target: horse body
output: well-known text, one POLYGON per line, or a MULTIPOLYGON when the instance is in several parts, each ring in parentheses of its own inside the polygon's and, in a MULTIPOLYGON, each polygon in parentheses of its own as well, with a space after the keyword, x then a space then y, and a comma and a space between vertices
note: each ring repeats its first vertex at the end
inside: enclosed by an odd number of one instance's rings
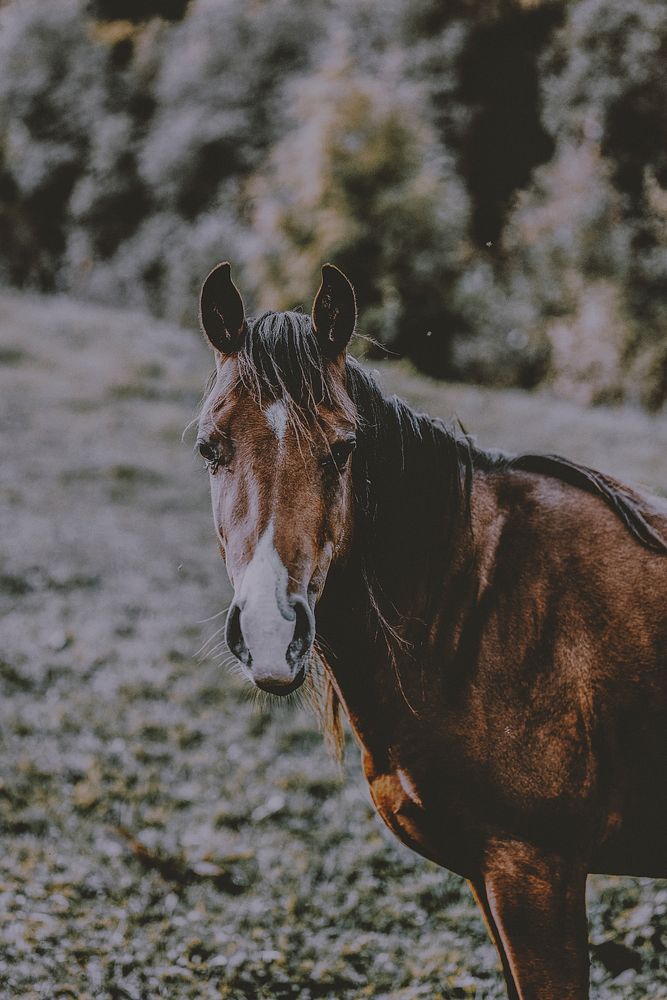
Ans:
POLYGON ((356 316, 353 289, 341 273, 326 265, 311 319, 298 314, 269 314, 249 324, 226 264, 210 274, 202 290, 202 325, 216 351, 216 378, 201 414, 199 447, 210 469, 216 531, 236 593, 227 621, 227 641, 254 683, 271 693, 287 694, 304 681, 315 636, 333 692, 344 707, 360 747, 372 799, 384 822, 407 846, 469 880, 497 947, 511 1000, 583 1000, 589 995, 585 886, 587 872, 667 876, 667 606, 667 508, 594 471, 553 456, 508 456, 480 451, 468 438, 384 395, 373 379, 344 353, 356 316))
MULTIPOLYGON (((655 776, 667 773, 667 567, 664 557, 641 548, 610 510, 603 509, 598 500, 540 476, 508 472, 501 475, 480 473, 473 489, 473 562, 464 600, 458 579, 455 592, 443 586, 440 615, 445 624, 431 634, 432 650, 422 650, 426 673, 415 669, 412 653, 398 666, 403 690, 385 683, 390 670, 383 645, 368 648, 362 675, 356 658, 363 643, 363 621, 354 637, 348 610, 349 581, 341 585, 341 596, 323 594, 321 627, 333 654, 334 679, 363 750, 365 771, 377 809, 391 829, 413 849, 474 881, 483 869, 486 847, 500 835, 539 844, 546 850, 566 845, 585 856, 588 871, 665 877, 667 873, 667 804, 655 776), (591 567, 591 545, 601 554, 591 567)), ((667 529, 667 516, 656 514, 655 520, 667 529)), ((399 610, 409 619, 410 605, 399 610)))

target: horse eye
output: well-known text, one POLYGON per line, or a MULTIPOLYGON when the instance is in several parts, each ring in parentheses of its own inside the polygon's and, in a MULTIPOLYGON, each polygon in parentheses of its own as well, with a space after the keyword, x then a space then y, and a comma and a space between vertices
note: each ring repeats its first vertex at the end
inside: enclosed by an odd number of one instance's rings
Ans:
POLYGON ((345 466, 350 456, 356 445, 356 441, 353 437, 348 439, 332 444, 330 450, 330 454, 325 461, 325 464, 332 460, 338 470, 342 470, 345 466))
POLYGON ((197 447, 200 455, 206 463, 214 463, 217 459, 217 453, 215 448, 208 441, 202 440, 197 442, 197 447))
POLYGON ((212 474, 216 473, 218 470, 227 466, 231 456, 228 448, 223 449, 220 445, 211 443, 208 441, 202 440, 197 443, 199 453, 204 460, 206 469, 212 474))

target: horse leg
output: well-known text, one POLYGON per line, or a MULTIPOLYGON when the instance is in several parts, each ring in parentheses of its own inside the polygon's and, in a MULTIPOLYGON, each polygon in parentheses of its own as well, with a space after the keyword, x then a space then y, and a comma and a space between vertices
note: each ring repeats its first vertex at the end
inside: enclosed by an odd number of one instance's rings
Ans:
POLYGON ((487 853, 483 874, 487 904, 501 943, 516 996, 521 1000, 587 1000, 589 993, 589 961, 585 895, 587 864, 580 858, 575 859, 553 854, 524 843, 507 841, 494 843, 487 853))
POLYGON ((515 984, 504 945, 490 907, 483 879, 469 882, 474 897, 483 915, 489 935, 495 946, 500 960, 506 984, 509 1000, 520 1000, 515 984))

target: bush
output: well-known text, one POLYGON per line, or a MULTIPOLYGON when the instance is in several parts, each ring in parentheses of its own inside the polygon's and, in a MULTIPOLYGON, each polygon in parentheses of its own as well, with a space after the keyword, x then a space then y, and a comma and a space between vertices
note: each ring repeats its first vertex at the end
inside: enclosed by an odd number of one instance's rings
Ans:
POLYGON ((637 0, 632 6, 612 0, 583 0, 568 7, 566 20, 544 52, 540 65, 544 123, 554 141, 553 156, 534 171, 529 185, 517 193, 503 227, 495 261, 471 260, 456 288, 472 335, 458 342, 453 359, 460 374, 483 381, 529 385, 546 380, 557 393, 594 403, 629 399, 656 410, 667 399, 667 295, 667 229, 665 222, 667 171, 667 79, 662 69, 667 51, 667 10, 651 0, 637 0), (642 129, 642 142, 635 141, 637 127, 642 129))
POLYGON ((0 8, 0 278, 15 285, 67 290, 111 303, 135 304, 183 322, 193 322, 198 282, 214 261, 227 257, 238 263, 250 304, 278 306, 310 303, 324 259, 334 259, 356 281, 363 332, 434 374, 506 385, 550 384, 555 391, 594 401, 628 398, 657 409, 667 398, 667 146, 667 8, 654 0, 560 0, 444 4, 429 0, 314 0, 204 0, 128 3, 117 0, 7 0, 0 8))
POLYGON ((37 0, 26 0, 0 9, 0 135, 1 179, 0 230, 2 237, 1 268, 5 278, 15 284, 33 284, 46 289, 54 286, 66 239, 69 197, 84 171, 89 148, 88 126, 103 105, 106 86, 103 61, 87 39, 80 4, 75 0, 57 0, 45 6, 37 0))
POLYGON ((663 404, 667 387, 664 369, 667 338, 665 207, 667 203, 667 79, 663 71, 667 50, 667 9, 651 0, 637 0, 631 7, 615 0, 584 0, 571 6, 568 19, 545 57, 543 66, 544 120, 556 139, 556 153, 549 164, 537 171, 531 190, 522 195, 505 233, 505 250, 530 278, 530 288, 548 340, 553 344, 551 378, 554 386, 595 402, 631 398, 653 408, 663 404), (644 139, 635 141, 638 127, 644 139))
POLYGON ((322 260, 333 259, 354 277, 360 311, 360 333, 380 340, 393 350, 409 354, 437 372, 447 371, 450 342, 459 322, 448 306, 460 262, 467 221, 467 202, 461 185, 420 110, 419 89, 405 81, 397 53, 391 54, 373 77, 356 72, 340 42, 320 71, 292 86, 293 125, 274 150, 269 164, 250 188, 255 210, 246 251, 246 270, 260 305, 309 304, 318 283, 322 260))

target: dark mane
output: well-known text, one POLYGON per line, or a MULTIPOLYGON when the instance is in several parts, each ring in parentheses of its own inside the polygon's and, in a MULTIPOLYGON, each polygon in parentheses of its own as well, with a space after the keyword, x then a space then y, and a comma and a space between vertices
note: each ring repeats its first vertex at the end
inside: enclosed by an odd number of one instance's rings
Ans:
POLYGON ((260 405, 278 398, 286 403, 290 421, 300 433, 308 431, 308 415, 318 405, 340 406, 357 420, 359 431, 353 466, 358 574, 368 627, 384 637, 391 662, 399 651, 417 653, 426 641, 439 596, 439 581, 445 578, 462 539, 472 532, 470 506, 474 471, 524 471, 549 476, 601 498, 643 546, 667 554, 667 543, 647 520, 640 498, 627 488, 596 471, 552 455, 526 454, 515 456, 480 449, 460 427, 418 412, 398 397, 386 397, 374 376, 351 356, 346 359, 346 395, 321 354, 317 338, 313 336, 310 317, 300 312, 267 312, 249 321, 244 345, 237 356, 239 379, 260 405), (423 594, 417 615, 405 622, 399 615, 401 581, 395 572, 396 565, 428 567, 422 579, 423 594))
MULTIPOLYGON (((348 393, 357 411, 361 432, 355 463, 356 494, 365 520, 364 528, 372 535, 384 505, 400 510, 402 494, 409 491, 409 501, 414 513, 415 495, 419 495, 430 530, 435 516, 441 518, 444 509, 451 528, 463 528, 468 516, 473 470, 522 470, 556 478, 576 488, 600 497, 641 544, 652 550, 667 553, 667 542, 647 520, 641 500, 634 492, 604 474, 556 455, 538 454, 507 455, 479 449, 468 435, 438 419, 417 412, 400 398, 385 396, 374 376, 349 356, 346 365, 348 393)), ((323 359, 308 316, 299 312, 266 312, 249 322, 245 343, 238 356, 239 375, 245 387, 260 401, 279 398, 287 402, 294 419, 314 404, 341 405, 340 392, 323 359)))
MULTIPOLYGON (((268 312, 248 321, 245 342, 237 355, 238 379, 260 406, 280 398, 286 405, 289 419, 299 434, 313 427, 310 415, 317 406, 339 406, 357 421, 358 433, 352 468, 355 497, 355 540, 358 598, 370 634, 382 637, 399 686, 403 691, 397 661, 399 654, 417 657, 437 613, 441 582, 446 576, 458 551, 470 551, 459 543, 472 532, 471 503, 474 471, 520 471, 549 476, 601 498, 642 546, 667 554, 667 542, 648 521, 640 496, 603 474, 555 455, 533 454, 512 455, 480 449, 461 427, 418 412, 398 397, 386 397, 374 375, 349 355, 346 362, 346 393, 322 354, 309 317, 299 312, 268 312), (417 612, 408 622, 399 616, 401 581, 395 571, 395 566, 419 566, 422 597, 416 601, 417 612)), ((342 739, 337 697, 325 670, 315 699, 324 730, 338 755, 341 751, 342 739)), ((325 640, 318 636, 317 654, 325 662, 328 656, 325 640)))
POLYGON ((313 336, 310 317, 298 312, 266 313, 249 321, 245 344, 237 356, 240 381, 259 403, 279 398, 288 404, 289 417, 301 428, 308 411, 320 404, 346 406, 359 425, 358 444, 353 460, 353 474, 362 569, 375 615, 393 630, 395 624, 390 591, 380 584, 383 564, 388 564, 387 538, 395 535, 395 526, 410 512, 411 521, 423 527, 424 539, 413 538, 411 544, 430 551, 434 548, 433 526, 442 533, 439 548, 444 558, 459 526, 464 529, 468 521, 472 474, 477 452, 470 438, 439 420, 417 412, 399 398, 385 396, 374 375, 349 355, 346 362, 346 394, 341 398, 340 380, 332 376, 331 366, 322 358, 317 338, 313 336), (442 518, 443 508, 450 516, 442 518))
POLYGON ((514 457, 507 461, 507 467, 549 476, 556 478, 576 488, 600 497, 622 522, 630 533, 644 546, 651 550, 667 554, 667 541, 647 520, 641 499, 634 491, 606 475, 588 467, 580 465, 560 456, 539 454, 524 454, 514 457))
POLYGON ((405 650, 419 646, 424 628, 430 617, 428 604, 422 608, 418 621, 401 622, 393 582, 399 539, 405 538, 405 530, 396 530, 408 521, 415 526, 410 535, 410 559, 423 558, 429 569, 425 589, 430 603, 438 596, 437 579, 446 564, 459 530, 470 530, 469 505, 476 451, 470 439, 442 421, 416 412, 400 398, 385 396, 374 375, 349 355, 346 362, 346 394, 321 354, 317 338, 313 336, 310 317, 298 312, 267 313, 249 321, 245 342, 237 356, 239 380, 261 406, 268 400, 280 399, 287 404, 288 416, 299 433, 305 427, 308 412, 318 405, 342 406, 358 424, 357 444, 352 465, 355 497, 355 534, 361 590, 358 598, 366 605, 365 618, 372 633, 384 637, 389 658, 393 663, 398 645, 405 650))
POLYGON ((332 389, 332 380, 327 379, 327 373, 317 340, 313 335, 310 318, 301 312, 266 312, 254 319, 248 319, 244 344, 237 356, 240 378, 247 390, 260 401, 280 398, 303 409, 313 401, 320 403, 328 400, 332 389))

